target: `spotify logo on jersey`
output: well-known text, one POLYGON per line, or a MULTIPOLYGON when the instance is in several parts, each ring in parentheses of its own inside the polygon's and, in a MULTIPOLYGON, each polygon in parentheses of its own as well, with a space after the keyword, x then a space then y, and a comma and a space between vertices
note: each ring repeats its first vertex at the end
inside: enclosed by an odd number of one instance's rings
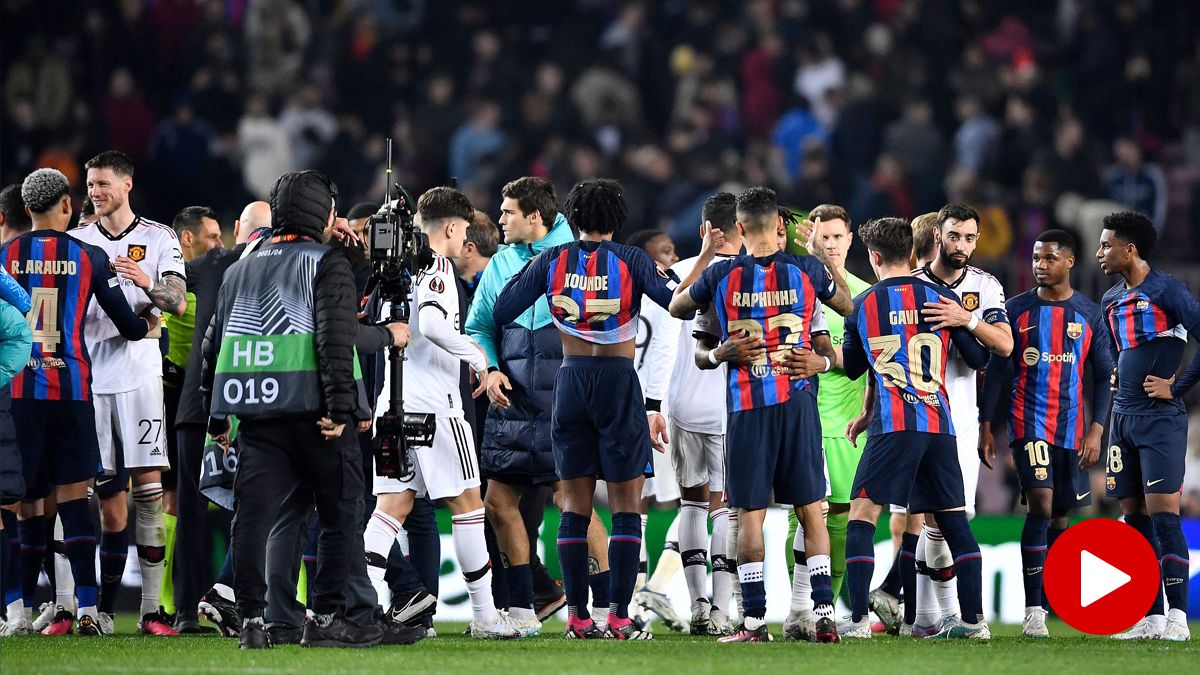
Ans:
POLYGON ((1035 348, 1031 347, 1024 350, 1022 355, 1025 363, 1030 366, 1036 365, 1040 357, 1040 351, 1035 348))

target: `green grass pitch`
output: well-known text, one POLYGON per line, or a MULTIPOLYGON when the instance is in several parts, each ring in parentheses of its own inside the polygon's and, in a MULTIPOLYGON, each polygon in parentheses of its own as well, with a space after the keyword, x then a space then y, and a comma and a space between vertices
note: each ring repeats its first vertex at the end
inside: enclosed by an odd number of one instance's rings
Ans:
MULTIPOLYGON (((1081 635, 1058 622, 1051 623, 1052 640, 1021 639, 1019 626, 997 626, 991 642, 922 642, 885 636, 834 645, 783 643, 779 626, 771 627, 776 641, 771 644, 719 645, 715 641, 666 632, 657 633, 650 642, 568 641, 561 637, 562 621, 547 622, 543 636, 519 642, 485 642, 463 636, 464 623, 438 623, 439 636, 408 647, 380 647, 358 650, 312 649, 290 646, 250 652, 239 651, 236 640, 209 636, 153 638, 134 635, 132 619, 119 618, 117 636, 98 638, 24 636, 0 639, 0 668, 5 674, 74 672, 119 673, 162 671, 177 673, 255 672, 271 671, 328 674, 349 672, 496 673, 711 673, 738 675, 749 672, 865 672, 962 674, 967 673, 1102 673, 1193 672, 1200 660, 1200 643, 1127 643, 1081 635)), ((1200 637, 1200 623, 1192 623, 1192 632, 1200 637)))

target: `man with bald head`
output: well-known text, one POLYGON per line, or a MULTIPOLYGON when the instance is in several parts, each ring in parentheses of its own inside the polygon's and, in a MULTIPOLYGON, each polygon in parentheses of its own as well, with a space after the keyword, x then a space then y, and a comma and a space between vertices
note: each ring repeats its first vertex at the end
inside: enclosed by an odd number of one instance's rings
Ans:
POLYGON ((235 247, 229 249, 216 247, 186 262, 188 302, 195 307, 195 326, 199 327, 192 335, 177 412, 174 420, 178 456, 176 494, 176 526, 174 578, 177 625, 182 633, 201 631, 197 618, 197 606, 201 603, 206 615, 226 634, 235 634, 241 623, 240 617, 220 611, 236 612, 232 594, 232 574, 228 559, 215 588, 202 595, 211 584, 211 557, 206 526, 207 501, 198 489, 208 416, 199 393, 201 346, 205 330, 214 314, 216 300, 225 271, 240 258, 250 240, 270 231, 271 221, 270 204, 257 200, 248 204, 234 224, 235 247))

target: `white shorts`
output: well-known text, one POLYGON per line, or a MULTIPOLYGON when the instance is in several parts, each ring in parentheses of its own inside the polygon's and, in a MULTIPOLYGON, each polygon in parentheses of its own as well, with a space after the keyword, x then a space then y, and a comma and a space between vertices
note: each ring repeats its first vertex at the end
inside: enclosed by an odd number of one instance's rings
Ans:
POLYGON ((956 434, 959 462, 962 473, 965 498, 965 508, 968 518, 973 517, 976 506, 976 496, 981 464, 978 454, 979 433, 978 410, 975 406, 960 406, 962 413, 952 408, 953 422, 956 434))
POLYGON ((480 486, 478 459, 474 447, 472 431, 462 417, 436 417, 436 427, 431 447, 417 447, 411 449, 414 469, 413 475, 403 480, 375 475, 373 489, 375 495, 398 493, 411 490, 419 496, 427 496, 431 499, 457 497, 469 489, 480 486))
POLYGON ((711 492, 722 492, 725 487, 724 464, 724 436, 719 434, 709 434, 682 429, 672 421, 670 425, 670 450, 674 463, 676 479, 680 485, 691 487, 707 484, 711 492))
POLYGON ((146 384, 132 391, 113 394, 93 394, 97 439, 101 457, 101 463, 106 473, 117 471, 116 452, 122 452, 125 468, 169 468, 164 421, 164 405, 162 384, 156 382, 146 384))
POLYGON ((643 498, 653 497, 657 502, 664 503, 679 500, 681 496, 679 486, 676 482, 676 471, 672 457, 675 440, 675 436, 671 435, 672 443, 667 445, 664 452, 651 449, 654 476, 646 479, 643 486, 642 494, 643 498))

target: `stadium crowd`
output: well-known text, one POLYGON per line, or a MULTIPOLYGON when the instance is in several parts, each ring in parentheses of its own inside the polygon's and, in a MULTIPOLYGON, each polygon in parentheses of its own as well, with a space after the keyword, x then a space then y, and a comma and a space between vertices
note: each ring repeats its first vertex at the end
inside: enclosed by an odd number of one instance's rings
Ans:
MULTIPOLYGON (((432 632, 437 529, 429 526, 435 500, 453 513, 455 551, 470 590, 476 637, 518 638, 540 631, 540 620, 568 605, 568 636, 646 639, 652 613, 674 628, 753 641, 764 635, 753 551, 757 488, 680 465, 692 450, 655 453, 653 487, 641 493, 643 462, 563 468, 556 419, 573 403, 563 391, 628 380, 643 399, 656 448, 679 436, 674 387, 653 380, 706 366, 690 352, 707 347, 705 359, 751 363, 749 337, 714 327, 655 352, 648 335, 626 356, 641 302, 645 328, 720 300, 705 269, 715 256, 775 256, 777 211, 809 321, 794 341, 811 360, 781 356, 793 380, 844 368, 841 339, 826 353, 816 317, 852 314, 850 300, 897 266, 895 223, 918 238, 924 217, 924 284, 970 262, 982 290, 964 291, 930 331, 963 329, 994 354, 988 373, 1008 359, 1017 314, 1003 299, 1049 284, 1029 255, 1078 259, 1065 283, 1097 301, 1119 271, 1092 260, 1111 235, 1186 282, 1156 290, 1171 316, 1188 325, 1198 276, 1185 264, 1200 241, 1200 21, 1170 2, 394 2, 293 0, 81 3, 74 7, 10 0, 4 25, 32 28, 4 42, 5 123, 0 144, 7 272, 18 279, 69 273, 59 290, 87 306, 79 323, 43 294, 0 303, 27 313, 39 348, 13 386, 18 445, 32 438, 28 399, 49 397, 72 425, 94 395, 101 472, 25 473, 29 497, 48 497, 53 484, 58 512, 22 504, 19 542, 6 515, 9 559, 27 567, 17 578, 6 563, 7 628, 27 613, 30 626, 55 631, 112 632, 113 600, 131 539, 144 580, 139 626, 153 635, 199 630, 197 611, 245 645, 409 643, 432 632), (371 424, 381 409, 369 392, 315 422, 320 434, 363 450, 356 504, 265 491, 255 498, 288 497, 277 522, 240 516, 244 542, 266 550, 230 560, 215 583, 196 538, 231 432, 225 414, 252 420, 238 432, 263 443, 270 436, 258 414, 225 397, 239 379, 237 292, 262 292, 247 275, 221 277, 247 251, 287 251, 288 237, 330 244, 312 249, 318 277, 344 264, 355 298, 367 297, 370 263, 357 244, 382 191, 384 137, 396 138, 396 179, 431 189, 416 204, 436 258, 419 279, 411 327, 362 325, 339 338, 324 281, 315 292, 317 361, 353 341, 362 373, 346 378, 386 396, 383 354, 406 344, 454 415, 440 415, 430 458, 418 455, 418 474, 403 481, 370 472, 371 424), (663 604, 640 535, 645 525, 645 498, 674 510, 676 563, 694 593, 690 622, 663 604), (551 500, 564 513, 558 541, 565 588, 558 587, 528 544, 551 500), (605 251, 623 290, 621 314, 585 309, 607 289, 574 253, 605 251), (47 315, 77 339, 66 360, 86 366, 70 384, 32 374, 54 366, 47 315), (366 531, 333 567, 330 534, 362 519, 366 531), (611 540, 590 508, 594 475, 607 479, 611 540), (56 600, 34 611, 38 572, 56 570, 56 600), (88 544, 86 501, 93 490, 100 502, 101 533, 88 544), (167 456, 130 455, 129 438, 152 436, 167 456), (680 309, 660 285, 670 277, 698 307, 680 309), (89 272, 81 282, 68 269, 29 263, 61 256, 89 272), (554 309, 534 298, 576 287, 581 294, 554 309), (66 232, 52 253, 28 229, 66 232), (419 462, 458 457, 453 478, 419 462), (637 378, 602 359, 634 357, 637 378), (100 549, 99 576, 78 551, 100 549), (305 575, 309 597, 289 596, 305 575), (825 223, 842 221, 844 234, 829 234, 825 223)), ((985 637, 974 565, 951 499, 928 503, 940 522, 912 523, 896 543, 916 547, 914 572, 897 556, 894 576, 869 596, 884 628, 946 637, 985 637)), ((794 499, 792 637, 863 637, 868 591, 852 550, 862 547, 865 518, 846 497, 794 499), (834 628, 831 602, 846 581, 854 617, 834 628)), ((1019 451, 1001 451, 1005 471, 966 479, 966 510, 1024 512, 1017 498, 1031 496, 1019 451)), ((1095 489, 1094 507, 1125 513, 1169 558, 1178 551, 1169 523, 1100 497, 1112 485, 1113 458, 1103 458, 1083 484, 1095 489)), ((1179 513, 1200 514, 1199 471, 1181 472, 1179 513)), ((1135 628, 1136 638, 1172 635, 1163 606, 1135 628)), ((1029 600, 1027 634, 1045 630, 1039 581, 1029 600)), ((1063 516, 1057 500, 1040 527, 1043 548, 1063 516)), ((681 428, 705 456, 708 431, 681 428)), ((1088 404, 1088 419, 1104 425, 1102 410, 1088 404)))

